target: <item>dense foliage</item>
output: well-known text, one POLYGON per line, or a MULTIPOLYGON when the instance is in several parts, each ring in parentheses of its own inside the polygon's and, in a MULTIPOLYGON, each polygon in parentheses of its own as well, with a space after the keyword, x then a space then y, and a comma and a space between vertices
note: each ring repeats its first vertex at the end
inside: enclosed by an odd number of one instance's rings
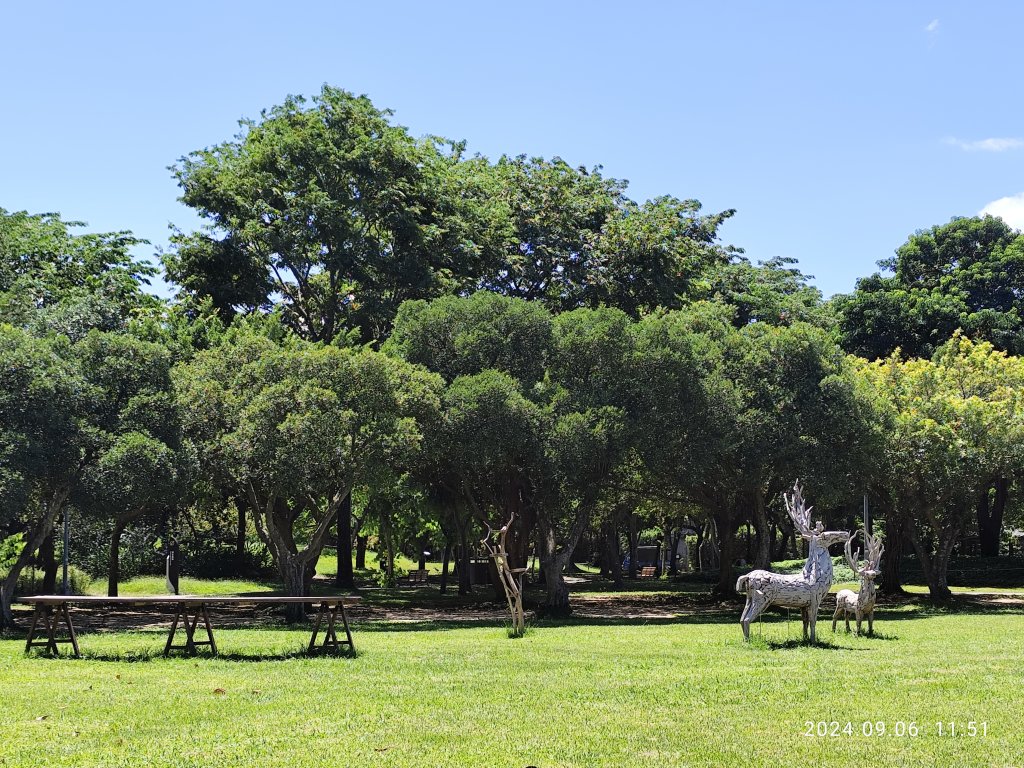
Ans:
POLYGON ((178 233, 162 264, 178 295, 168 302, 150 295, 146 281, 157 272, 130 255, 141 242, 127 233, 84 234, 57 215, 0 212, 0 547, 4 622, 22 571, 37 563, 54 589, 56 525, 74 510, 85 541, 107 540, 107 555, 79 552, 78 561, 105 571, 116 595, 123 535, 135 551, 131 568, 152 568, 173 537, 196 567, 229 574, 270 565, 291 594, 308 594, 317 559, 330 543, 347 563, 374 537, 386 580, 393 583, 396 556, 436 548, 457 561, 460 590, 467 591, 480 531, 510 523, 509 554, 517 568, 538 557, 546 589, 540 608, 560 614, 570 609, 565 573, 576 560, 590 559, 618 582, 625 552, 635 576, 639 545, 655 539, 671 554, 661 568, 673 573, 692 564, 676 560, 678 540, 695 536, 694 567, 712 572, 718 591, 730 592, 736 565, 765 565, 799 551, 779 495, 797 476, 804 479, 824 517, 851 528, 859 524, 860 497, 867 492, 884 524, 895 589, 903 541, 914 553, 936 598, 948 595, 947 567, 954 549, 997 555, 1017 508, 1016 489, 1024 464, 1022 407, 1024 237, 994 218, 965 218, 916 233, 851 294, 828 302, 786 258, 755 264, 719 241, 718 230, 734 211, 703 215, 699 201, 665 195, 642 203, 629 199, 625 182, 551 158, 470 156, 462 142, 415 138, 367 99, 327 86, 312 101, 290 96, 222 144, 186 155, 173 167, 183 198, 206 222, 200 232, 178 233))

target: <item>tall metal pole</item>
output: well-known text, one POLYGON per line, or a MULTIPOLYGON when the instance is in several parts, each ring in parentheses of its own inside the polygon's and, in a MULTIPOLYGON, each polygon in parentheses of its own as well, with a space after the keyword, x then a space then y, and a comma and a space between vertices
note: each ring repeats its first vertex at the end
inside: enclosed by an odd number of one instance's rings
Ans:
POLYGON ((863 496, 863 511, 865 531, 868 536, 872 535, 872 530, 868 497, 867 492, 863 496))
POLYGON ((70 594, 69 577, 69 560, 70 516, 68 507, 66 505, 63 511, 63 550, 62 559, 63 563, 62 584, 62 594, 66 595, 70 594))

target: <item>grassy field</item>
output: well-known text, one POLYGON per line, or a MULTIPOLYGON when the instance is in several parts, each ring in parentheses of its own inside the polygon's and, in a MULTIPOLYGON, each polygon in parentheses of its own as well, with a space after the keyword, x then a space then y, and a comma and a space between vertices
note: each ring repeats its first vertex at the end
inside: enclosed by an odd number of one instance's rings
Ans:
MULTIPOLYGON (((223 595, 267 592, 279 589, 276 585, 264 582, 238 579, 200 579, 181 576, 179 583, 179 590, 182 594, 203 595, 223 595)), ((166 594, 167 590, 164 576, 141 576, 118 583, 119 596, 166 594)), ((98 579, 91 584, 88 594, 107 595, 107 583, 105 579, 98 579)))
MULTIPOLYGON (((321 555, 317 564, 317 573, 326 576, 334 576, 337 572, 337 557, 333 550, 328 550, 321 555)), ((417 568, 418 562, 400 554, 396 557, 395 564, 396 568, 404 572, 417 568)), ((366 554, 366 568, 363 572, 368 573, 380 570, 376 551, 369 550, 366 554)), ((427 570, 432 573, 439 574, 442 566, 440 562, 427 561, 427 570)))
POLYGON ((357 658, 307 658, 299 652, 308 629, 220 630, 217 641, 228 658, 164 659, 157 655, 164 637, 158 631, 85 634, 86 660, 26 657, 18 639, 0 640, 0 766, 319 766, 323 765, 424 766, 788 766, 813 765, 1008 766, 1024 763, 1024 617, 1015 612, 951 613, 906 606, 880 612, 877 638, 856 638, 824 628, 825 645, 812 647, 798 642, 799 622, 775 616, 753 629, 754 642, 745 646, 735 616, 714 614, 659 623, 611 622, 535 624, 525 639, 509 640, 499 624, 420 627, 364 623, 356 626, 357 658), (852 722, 854 735, 806 736, 807 722, 852 722), (938 736, 936 722, 954 722, 963 734, 969 721, 986 722, 987 736, 938 736), (865 736, 863 722, 885 723, 886 735, 865 736), (914 722, 918 736, 896 735, 900 723, 914 722))

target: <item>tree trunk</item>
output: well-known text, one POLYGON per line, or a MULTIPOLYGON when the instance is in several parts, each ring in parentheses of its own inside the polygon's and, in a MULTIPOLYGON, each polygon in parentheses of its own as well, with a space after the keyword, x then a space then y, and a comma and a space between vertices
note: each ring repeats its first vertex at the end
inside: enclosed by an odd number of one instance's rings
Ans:
POLYGON ((613 555, 608 537, 608 531, 609 523, 606 521, 601 524, 600 535, 600 576, 603 578, 611 578, 612 574, 612 565, 613 555))
POLYGON ((977 506, 977 521, 979 536, 980 551, 982 556, 993 557, 998 555, 1000 545, 1005 507, 1008 499, 1009 483, 1006 479, 1000 478, 993 483, 994 493, 990 492, 990 488, 985 488, 980 495, 977 506))
POLYGON ((705 564, 703 563, 702 552, 705 535, 705 526, 702 522, 697 528, 695 545, 696 559, 696 570, 702 573, 705 568, 705 564))
POLYGON ((43 571, 43 578, 42 591, 46 594, 55 594, 58 568, 58 564, 55 555, 55 529, 45 539, 39 550, 39 554, 40 566, 43 571))
MULTIPOLYGON (((506 539, 506 549, 509 565, 513 568, 527 567, 530 550, 530 538, 537 521, 536 511, 528 504, 524 503, 521 489, 516 486, 509 489, 505 495, 505 520, 514 512, 513 522, 506 539)), ((500 586, 500 599, 505 599, 504 587, 500 586)))
POLYGON ((464 595, 471 594, 472 590, 471 571, 471 552, 468 541, 468 521, 464 521, 459 527, 458 533, 460 542, 459 547, 459 566, 458 595, 464 595))
MULTIPOLYGON (((306 571, 306 563, 294 554, 282 559, 279 568, 285 588, 285 593, 289 596, 304 596, 308 595, 306 571)), ((305 614, 305 605, 300 603, 289 603, 286 607, 286 620, 290 623, 295 623, 304 620, 305 614)))
POLYGON ((764 496, 760 488, 754 490, 753 516, 757 533, 756 542, 756 548, 753 558, 754 569, 766 569, 770 567, 770 553, 771 537, 766 510, 764 496))
POLYGON ((564 579, 563 572, 567 563, 580 540, 593 512, 593 503, 580 503, 576 510, 570 529, 566 532, 559 546, 555 523, 544 509, 538 510, 537 521, 538 541, 546 589, 545 599, 539 608, 540 615, 564 617, 571 613, 568 586, 564 579))
POLYGON ((630 550, 628 573, 628 578, 635 579, 638 577, 638 569, 637 565, 639 541, 637 516, 635 512, 631 512, 627 518, 628 522, 629 552, 630 550))
POLYGON ((120 541, 124 530, 130 520, 120 517, 115 518, 109 549, 108 572, 108 584, 107 591, 109 597, 117 597, 120 576, 119 559, 120 541))
POLYGON ((910 524, 908 528, 910 539, 916 553, 929 588, 929 596, 935 600, 947 600, 951 595, 948 585, 948 566, 950 555, 958 533, 957 529, 947 529, 939 532, 935 551, 933 555, 929 554, 914 525, 910 524))
POLYGON ((545 563, 544 569, 546 593, 544 601, 539 610, 540 614, 547 617, 568 617, 571 613, 568 586, 564 579, 563 572, 568 559, 568 553, 564 553, 543 558, 545 563))
POLYGON ((942 600, 948 599, 952 594, 948 584, 948 567, 951 553, 956 539, 956 535, 949 535, 940 540, 934 556, 929 581, 929 590, 931 598, 942 600))
POLYGON ((546 590, 545 597, 537 612, 541 615, 551 617, 565 617, 571 614, 568 586, 565 582, 563 572, 571 550, 571 542, 561 549, 557 546, 555 528, 549 524, 542 524, 539 529, 540 558, 546 590))
POLYGON ((52 531, 56 520, 70 492, 70 485, 57 488, 52 496, 42 517, 37 522, 26 543, 11 569, 0 584, 0 630, 15 626, 12 608, 11 608, 17 583, 21 573, 42 544, 44 540, 52 531))
POLYGON ((441 595, 446 593, 449 571, 449 565, 452 547, 450 539, 446 535, 442 561, 442 569, 439 582, 439 591, 441 595))
POLYGON ((488 573, 493 593, 493 597, 496 602, 506 599, 506 594, 501 575, 498 565, 494 558, 490 558, 488 562, 488 573))
POLYGON ((366 566, 366 552, 368 541, 368 536, 364 535, 356 535, 355 569, 360 570, 365 570, 366 566))
POLYGON ((675 534, 673 529, 666 527, 665 532, 667 544, 664 560, 666 571, 669 576, 674 576, 678 574, 678 561, 677 551, 678 538, 675 534))
MULTIPOLYGON (((312 584, 317 572, 317 559, 307 559, 304 569, 304 581, 303 594, 308 595, 312 593, 312 584)), ((310 604, 309 608, 311 609, 312 605, 310 604)))
POLYGON ((615 588, 621 588, 623 585, 623 578, 621 558, 617 525, 613 519, 606 524, 605 546, 609 569, 609 575, 615 588))
POLYGON ((905 528, 907 519, 901 514, 897 514, 894 510, 886 513, 885 526, 885 543, 886 547, 885 560, 883 565, 880 586, 883 592, 890 594, 900 594, 904 593, 902 586, 901 565, 905 549, 906 535, 905 528))
POLYGON ((240 495, 235 498, 235 503, 237 511, 237 519, 235 549, 236 562, 239 568, 244 564, 246 552, 246 534, 247 526, 246 517, 247 503, 244 495, 240 495))
MULTIPOLYGON (((304 597, 308 595, 317 564, 328 534, 336 524, 338 512, 349 489, 339 489, 328 501, 326 508, 315 511, 313 515, 316 525, 307 545, 300 552, 295 541, 293 527, 297 518, 306 510, 315 509, 318 502, 311 498, 294 505, 285 499, 272 495, 261 502, 252 483, 247 486, 247 494, 253 514, 253 520, 258 534, 269 550, 282 578, 286 593, 290 596, 304 597)), ((288 605, 287 615, 289 621, 301 620, 305 612, 306 605, 302 603, 288 605)))
POLYGON ((337 529, 337 563, 336 586, 345 589, 355 589, 353 566, 352 549, 352 501, 350 492, 345 497, 338 512, 337 529))
POLYGON ((784 525, 781 523, 773 533, 773 547, 772 558, 777 561, 786 559, 786 552, 789 541, 789 534, 784 525))
POLYGON ((735 595, 735 582, 733 564, 735 557, 735 536, 737 527, 731 510, 720 508, 714 513, 714 517, 719 538, 718 546, 719 552, 719 579, 713 591, 720 595, 735 595))
POLYGON ((380 517, 380 526, 382 534, 381 540, 383 560, 378 562, 378 566, 386 573, 389 585, 393 585, 395 577, 394 571, 395 553, 393 538, 390 510, 384 510, 380 517))

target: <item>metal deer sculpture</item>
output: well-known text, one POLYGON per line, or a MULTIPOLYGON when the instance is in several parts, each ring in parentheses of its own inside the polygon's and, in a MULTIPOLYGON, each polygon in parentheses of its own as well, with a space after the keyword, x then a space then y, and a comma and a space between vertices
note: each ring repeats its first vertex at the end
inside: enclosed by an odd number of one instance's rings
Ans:
POLYGON ((845 589, 838 592, 836 610, 833 616, 833 631, 835 631, 838 619, 842 615, 845 621, 846 630, 850 631, 850 613, 854 614, 856 621, 855 635, 859 635, 863 618, 868 617, 868 634, 873 634, 873 614, 876 598, 876 589, 874 581, 880 574, 880 563, 884 548, 880 536, 869 536, 865 530, 864 535, 866 552, 864 566, 859 565, 860 549, 851 554, 852 539, 847 541, 845 547, 845 556, 851 569, 860 579, 860 591, 845 589))
POLYGON ((806 507, 798 480, 794 486, 792 496, 783 495, 787 511, 801 537, 809 543, 808 560, 800 574, 785 575, 763 570, 755 570, 739 578, 736 586, 737 592, 746 594, 746 601, 741 620, 745 640, 749 640, 749 626, 765 609, 772 605, 800 609, 802 613, 804 639, 809 636, 812 642, 816 641, 816 623, 819 606, 829 590, 833 579, 832 561, 827 548, 833 544, 848 541, 851 535, 845 531, 824 531, 821 521, 813 528, 809 519, 813 507, 806 507))

